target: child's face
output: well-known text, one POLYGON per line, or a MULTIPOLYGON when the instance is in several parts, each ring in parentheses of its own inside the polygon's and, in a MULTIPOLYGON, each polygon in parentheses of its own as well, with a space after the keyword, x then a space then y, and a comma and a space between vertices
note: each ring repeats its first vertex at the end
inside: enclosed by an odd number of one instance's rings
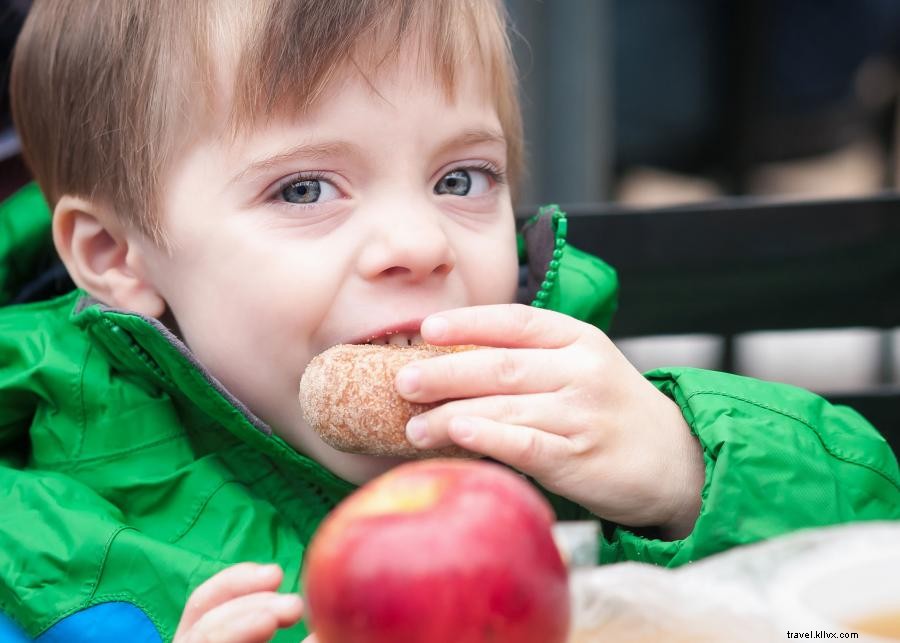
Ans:
MULTIPOLYGON (((513 215, 508 187, 492 178, 492 171, 505 171, 507 158, 500 121, 474 64, 462 69, 454 103, 449 102, 438 85, 402 61, 368 80, 355 73, 336 79, 312 111, 295 121, 266 124, 233 144, 221 137, 196 145, 174 171, 166 189, 164 223, 174 252, 145 247, 150 280, 168 305, 188 346, 222 383, 287 441, 350 481, 363 482, 396 462, 337 452, 320 441, 303 420, 297 398, 299 378, 311 357, 335 344, 359 342, 395 329, 417 331, 419 322, 430 313, 456 307, 513 301, 517 280, 517 258, 513 215)), ((303 82, 302 65, 298 65, 297 82, 303 82)))

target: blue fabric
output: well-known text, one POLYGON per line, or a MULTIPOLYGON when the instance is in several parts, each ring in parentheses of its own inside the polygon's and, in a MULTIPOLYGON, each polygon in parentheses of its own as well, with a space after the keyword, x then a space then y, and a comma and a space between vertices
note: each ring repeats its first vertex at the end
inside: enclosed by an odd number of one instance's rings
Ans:
MULTIPOLYGON (((120 643, 124 641, 131 643, 161 643, 162 639, 153 624, 144 612, 132 604, 123 602, 111 602, 94 606, 71 615, 61 620, 35 639, 34 643, 120 643)), ((32 642, 11 619, 0 613, 0 643, 32 643, 32 642)))
POLYGON ((17 625, 14 621, 0 611, 0 643, 29 643, 31 641, 17 625))

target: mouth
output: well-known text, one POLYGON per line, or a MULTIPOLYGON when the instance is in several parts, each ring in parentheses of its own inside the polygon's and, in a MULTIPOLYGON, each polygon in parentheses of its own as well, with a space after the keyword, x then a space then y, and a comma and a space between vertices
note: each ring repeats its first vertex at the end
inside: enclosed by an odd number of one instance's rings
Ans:
POLYGON ((415 319, 403 323, 386 326, 367 333, 348 343, 360 345, 390 345, 402 347, 416 346, 425 344, 420 332, 422 319, 415 319))
POLYGON ((421 335, 417 332, 413 333, 396 331, 398 332, 390 332, 363 342, 366 345, 379 345, 408 346, 416 346, 425 344, 421 335))

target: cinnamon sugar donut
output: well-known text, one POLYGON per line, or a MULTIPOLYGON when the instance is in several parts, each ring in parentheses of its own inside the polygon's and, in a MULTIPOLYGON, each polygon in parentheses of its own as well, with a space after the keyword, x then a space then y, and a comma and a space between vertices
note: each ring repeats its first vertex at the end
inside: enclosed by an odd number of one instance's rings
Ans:
POLYGON ((341 451, 360 454, 418 458, 439 457, 478 457, 457 446, 426 450, 417 449, 406 440, 405 427, 410 418, 437 406, 443 402, 424 404, 411 403, 400 396, 394 388, 395 377, 401 368, 411 362, 450 353, 478 348, 474 346, 435 346, 426 344, 409 346, 341 344, 328 349, 311 360, 301 378, 299 398, 305 420, 327 444, 341 451))

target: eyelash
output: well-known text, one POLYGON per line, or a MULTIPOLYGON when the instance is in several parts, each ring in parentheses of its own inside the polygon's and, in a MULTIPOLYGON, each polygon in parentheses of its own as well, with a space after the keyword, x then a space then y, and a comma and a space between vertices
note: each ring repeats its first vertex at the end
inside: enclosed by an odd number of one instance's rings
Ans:
MULTIPOLYGON (((495 184, 505 184, 507 180, 506 173, 500 168, 494 164, 488 161, 484 161, 473 165, 462 165, 448 169, 441 177, 455 171, 477 170, 486 173, 495 184)), ((319 171, 313 171, 294 174, 279 182, 272 194, 271 200, 281 203, 278 198, 282 192, 293 184, 300 181, 317 181, 328 180, 329 177, 327 173, 319 171)), ((313 207, 316 203, 308 204, 293 204, 292 202, 291 207, 313 207)))
POLYGON ((484 161, 473 165, 463 165, 449 169, 441 178, 447 174, 456 171, 477 170, 486 173, 495 184, 505 184, 507 179, 506 174, 503 170, 494 164, 488 161, 484 161))

